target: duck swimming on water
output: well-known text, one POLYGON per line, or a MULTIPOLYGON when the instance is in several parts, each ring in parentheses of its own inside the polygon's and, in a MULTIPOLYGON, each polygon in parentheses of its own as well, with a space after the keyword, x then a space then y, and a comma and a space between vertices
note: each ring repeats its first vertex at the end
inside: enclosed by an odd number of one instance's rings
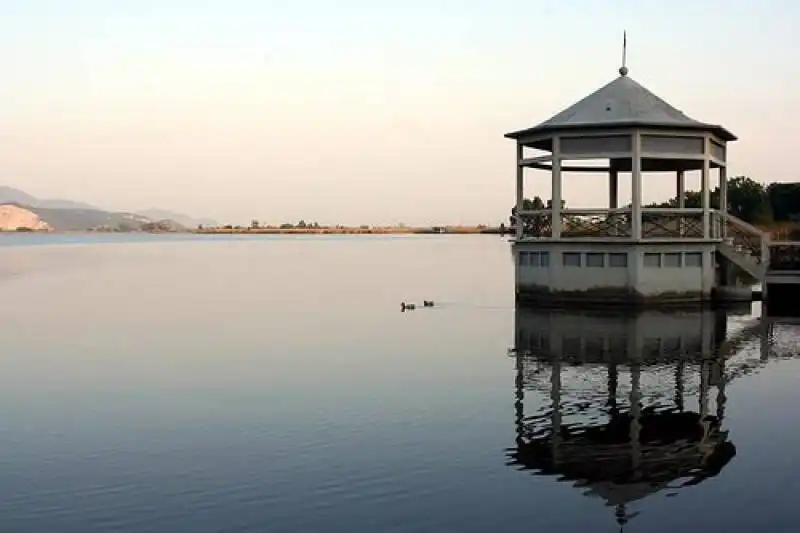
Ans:
POLYGON ((434 302, 432 301, 424 300, 423 302, 423 306, 426 307, 432 307, 434 306, 434 302))
POLYGON ((401 312, 403 312, 407 310, 414 310, 416 309, 416 305, 412 303, 408 303, 402 302, 401 305, 401 312))

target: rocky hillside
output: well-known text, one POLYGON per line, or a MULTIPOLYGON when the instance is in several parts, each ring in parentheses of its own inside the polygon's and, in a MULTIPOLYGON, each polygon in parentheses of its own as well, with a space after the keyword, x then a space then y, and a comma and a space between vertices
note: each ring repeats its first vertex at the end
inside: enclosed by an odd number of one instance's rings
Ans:
POLYGON ((43 221, 37 214, 27 209, 14 205, 0 205, 0 230, 5 231, 49 231, 53 229, 48 223, 43 221))

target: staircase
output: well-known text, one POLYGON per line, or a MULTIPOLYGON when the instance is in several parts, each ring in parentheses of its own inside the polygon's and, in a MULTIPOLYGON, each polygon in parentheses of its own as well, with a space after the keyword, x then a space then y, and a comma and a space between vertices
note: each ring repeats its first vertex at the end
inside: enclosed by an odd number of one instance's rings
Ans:
POLYGON ((769 235, 755 227, 734 216, 729 214, 725 217, 720 213, 715 213, 715 232, 722 240, 717 249, 720 256, 734 266, 739 276, 751 284, 763 282, 766 276, 769 263, 769 235))

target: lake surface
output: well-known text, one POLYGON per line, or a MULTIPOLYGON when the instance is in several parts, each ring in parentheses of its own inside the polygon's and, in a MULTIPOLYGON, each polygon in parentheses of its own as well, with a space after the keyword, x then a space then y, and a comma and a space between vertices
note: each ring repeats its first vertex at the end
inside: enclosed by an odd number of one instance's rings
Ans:
POLYGON ((732 313, 658 314, 616 316, 514 309, 510 246, 497 236, 105 237, 0 235, 0 327, 3 351, 0 361, 0 531, 13 533, 166 532, 442 532, 529 531, 602 532, 631 531, 796 531, 800 521, 798 461, 800 446, 800 325, 759 322, 757 306, 732 313), (436 307, 400 313, 400 301, 436 300, 436 307), (628 418, 632 396, 637 417, 628 418))

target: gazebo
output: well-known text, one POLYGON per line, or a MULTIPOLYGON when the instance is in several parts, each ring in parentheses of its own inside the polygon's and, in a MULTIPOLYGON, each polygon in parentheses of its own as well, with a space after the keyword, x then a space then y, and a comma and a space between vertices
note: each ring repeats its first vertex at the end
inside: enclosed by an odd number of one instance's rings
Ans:
POLYGON ((504 135, 516 142, 516 204, 514 216, 517 299, 523 300, 570 300, 629 303, 701 302, 710 300, 716 287, 737 283, 730 271, 717 272, 718 252, 735 265, 744 285, 763 277, 763 264, 768 254, 765 234, 728 214, 726 168, 728 144, 737 138, 723 126, 692 119, 629 77, 627 67, 621 67, 617 78, 568 108, 536 126, 504 135), (566 173, 599 172, 607 175, 608 203, 588 209, 568 209, 563 204, 562 182, 566 173), (672 173, 679 205, 669 209, 644 208, 642 204, 643 174, 649 172, 672 173), (545 170, 550 176, 552 195, 547 209, 524 210, 526 169, 545 170), (701 208, 685 207, 685 174, 690 171, 701 171, 701 208), (631 184, 632 198, 630 206, 619 207, 619 178, 627 174, 631 184), (712 174, 720 189, 720 208, 711 205, 712 174), (585 163, 597 160, 604 161, 601 167, 585 163))

